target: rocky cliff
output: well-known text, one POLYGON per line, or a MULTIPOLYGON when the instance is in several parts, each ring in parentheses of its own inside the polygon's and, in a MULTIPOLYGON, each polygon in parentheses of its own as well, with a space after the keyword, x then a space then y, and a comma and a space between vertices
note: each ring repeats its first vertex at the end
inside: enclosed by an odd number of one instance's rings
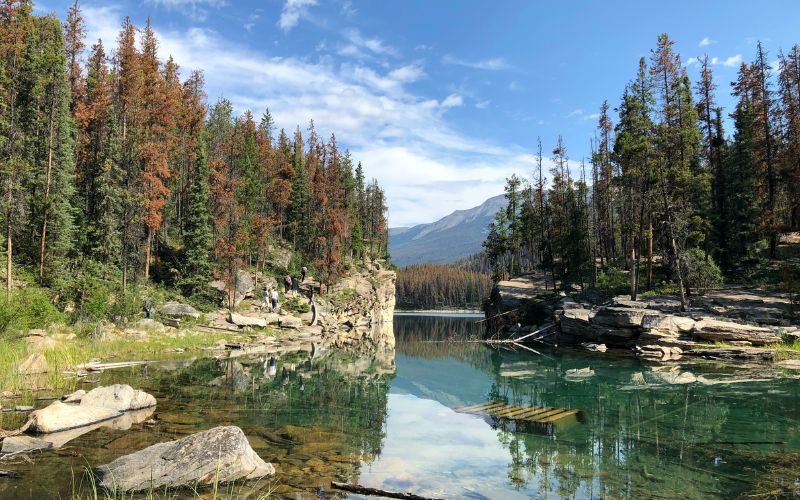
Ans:
POLYGON ((392 327, 392 322, 395 304, 395 294, 396 272, 382 269, 381 265, 374 265, 361 272, 346 277, 330 289, 326 297, 320 300, 318 306, 319 322, 326 337, 333 336, 335 345, 364 345, 364 347, 394 349, 394 337, 392 327))

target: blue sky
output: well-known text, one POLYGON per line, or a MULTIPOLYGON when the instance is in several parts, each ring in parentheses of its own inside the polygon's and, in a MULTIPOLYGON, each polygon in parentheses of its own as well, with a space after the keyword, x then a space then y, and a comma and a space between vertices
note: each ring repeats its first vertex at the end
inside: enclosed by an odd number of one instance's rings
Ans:
MULTIPOLYGON (((530 175, 537 136, 542 137, 546 155, 560 134, 564 136, 574 168, 588 152, 598 109, 605 98, 614 109, 626 83, 634 76, 639 57, 648 56, 659 32, 670 33, 694 81, 698 70, 692 59, 706 53, 713 58, 720 103, 730 111, 729 85, 741 60, 752 60, 757 40, 762 40, 773 61, 779 50, 800 42, 800 2, 704 1, 647 2, 643 1, 496 1, 492 2, 431 0, 364 1, 334 0, 197 0, 85 1, 80 2, 87 22, 89 45, 100 36, 108 47, 113 46, 123 17, 128 14, 141 27, 149 15, 161 42, 161 56, 173 55, 185 74, 196 68, 204 69, 210 103, 223 96, 231 100, 239 113, 249 108, 258 116, 269 106, 279 127, 306 129, 311 117, 325 139, 334 131, 338 139, 387 190, 391 226, 430 222, 457 209, 469 208, 502 191, 503 180, 513 172, 530 175)), ((41 12, 55 11, 62 19, 71 1, 47 0, 36 5, 41 12)))

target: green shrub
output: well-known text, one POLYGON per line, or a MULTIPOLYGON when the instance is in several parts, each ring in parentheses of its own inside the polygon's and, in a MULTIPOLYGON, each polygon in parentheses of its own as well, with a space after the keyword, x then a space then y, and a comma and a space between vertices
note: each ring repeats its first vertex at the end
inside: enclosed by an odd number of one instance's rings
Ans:
POLYGON ((292 297, 284 300, 282 307, 287 310, 292 312, 301 313, 305 313, 310 311, 310 306, 308 302, 297 297, 292 297))
POLYGON ((723 280, 722 274, 720 269, 710 256, 706 255, 704 251, 698 248, 691 248, 682 256, 681 263, 685 275, 684 278, 687 289, 693 289, 703 293, 704 291, 722 284, 723 280))
POLYGON ((0 335, 5 335, 25 332, 30 329, 37 328, 44 328, 53 323, 61 323, 65 321, 65 317, 51 302, 46 290, 36 287, 29 287, 18 290, 12 292, 6 301, 5 297, 0 298, 0 335))
POLYGON ((598 272, 596 283, 596 288, 600 291, 607 294, 614 295, 624 293, 628 291, 630 287, 630 279, 628 273, 617 267, 611 266, 598 272))

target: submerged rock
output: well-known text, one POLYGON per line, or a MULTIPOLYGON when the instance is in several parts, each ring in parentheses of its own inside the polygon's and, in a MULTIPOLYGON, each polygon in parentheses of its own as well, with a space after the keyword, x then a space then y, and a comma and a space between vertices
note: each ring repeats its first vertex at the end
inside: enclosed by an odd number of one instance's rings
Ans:
POLYGON ((220 483, 261 478, 275 474, 274 467, 260 458, 252 449, 241 429, 233 426, 215 428, 174 441, 156 444, 138 452, 124 456, 96 469, 102 487, 111 490, 128 492, 197 485, 203 486, 220 483))
POLYGON ((153 396, 143 391, 133 389, 130 385, 116 384, 115 385, 95 388, 81 397, 80 407, 101 407, 108 408, 120 411, 127 411, 148 408, 156 405, 156 401, 153 396))
POLYGON ((7 454, 12 453, 23 453, 52 448, 53 444, 49 441, 26 435, 19 435, 17 436, 11 436, 3 439, 1 453, 7 454))

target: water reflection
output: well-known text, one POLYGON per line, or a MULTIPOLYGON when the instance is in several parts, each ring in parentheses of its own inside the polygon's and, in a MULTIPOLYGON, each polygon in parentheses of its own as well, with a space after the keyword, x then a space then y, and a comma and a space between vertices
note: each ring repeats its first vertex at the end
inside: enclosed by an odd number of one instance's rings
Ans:
POLYGON ((795 421, 799 406, 797 379, 770 377, 763 369, 731 368, 697 364, 652 365, 631 357, 565 351, 545 352, 546 356, 500 351, 469 343, 430 343, 426 331, 431 331, 439 339, 455 333, 469 339, 479 334, 473 320, 396 318, 395 329, 398 333, 398 376, 393 388, 453 407, 487 401, 502 401, 510 404, 581 409, 585 422, 556 429, 552 435, 520 431, 510 421, 484 416, 485 423, 493 429, 509 457, 506 469, 507 485, 531 495, 546 497, 676 497, 734 496, 767 488, 774 492, 792 485, 796 477, 782 477, 774 472, 800 449, 800 439, 795 421), (435 376, 435 365, 446 369, 435 376))
POLYGON ((446 498, 652 498, 735 497, 755 493, 790 496, 797 493, 797 464, 800 457, 800 432, 796 426, 800 400, 797 380, 756 368, 687 364, 656 365, 623 355, 559 350, 540 355, 494 349, 477 342, 462 342, 480 337, 482 325, 474 318, 396 317, 393 330, 384 331, 378 344, 353 352, 325 345, 280 352, 234 352, 226 359, 196 358, 102 373, 102 383, 128 383, 153 393, 159 400, 150 425, 133 422, 127 430, 105 426, 71 439, 65 452, 40 455, 35 461, 4 464, 3 468, 22 472, 22 480, 0 482, 0 498, 69 497, 73 491, 72 470, 80 482, 82 466, 104 464, 123 454, 218 425, 240 425, 257 453, 277 468, 275 479, 238 486, 237 494, 257 497, 266 493, 314 498, 334 480, 446 498), (580 409, 577 417, 548 429, 524 427, 516 420, 457 412, 457 408, 496 400, 511 405, 580 409))

